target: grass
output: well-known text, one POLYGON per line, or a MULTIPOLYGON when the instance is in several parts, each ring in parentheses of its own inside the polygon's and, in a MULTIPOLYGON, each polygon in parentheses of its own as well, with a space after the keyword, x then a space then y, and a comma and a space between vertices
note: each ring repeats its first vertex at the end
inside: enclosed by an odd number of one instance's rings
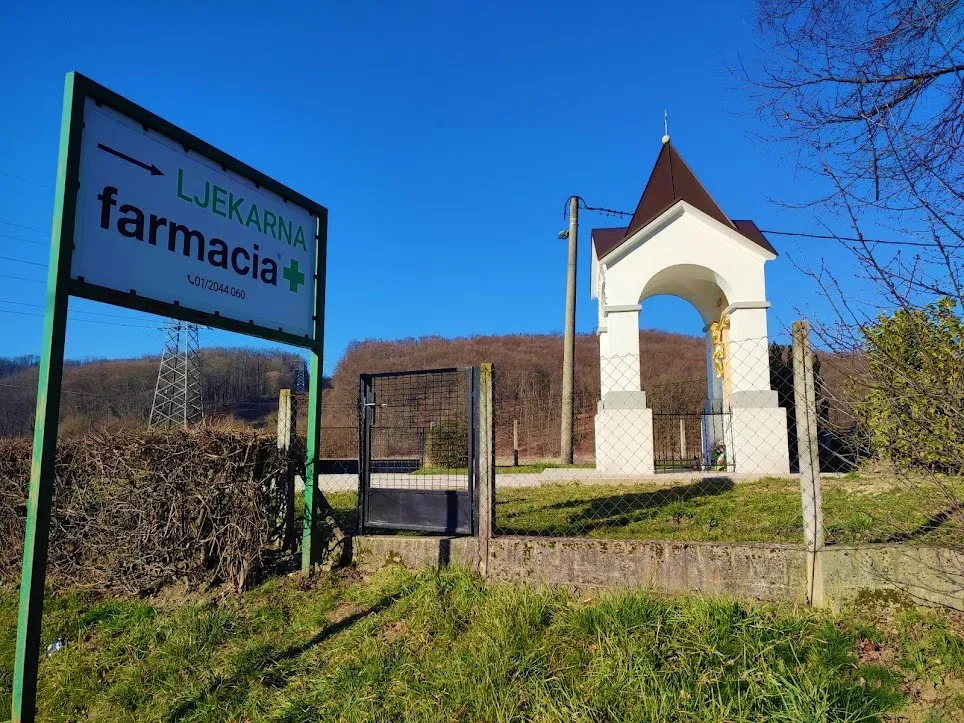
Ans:
MULTIPOLYGON (((496 466, 497 475, 514 474, 538 474, 547 469, 593 469, 594 465, 589 463, 579 464, 565 464, 550 462, 540 462, 527 464, 496 466)), ((416 470, 411 474, 422 475, 467 474, 467 468, 441 467, 423 467, 416 470)))
MULTIPOLYGON (((964 711, 960 685, 964 661, 964 642, 950 620, 918 611, 877 623, 850 615, 840 618, 785 606, 751 606, 724 600, 658 597, 645 592, 612 593, 587 601, 564 591, 505 585, 484 586, 478 577, 459 571, 409 573, 392 567, 366 581, 328 577, 304 585, 296 579, 275 579, 239 598, 176 605, 89 599, 79 594, 51 595, 45 616, 44 645, 62 635, 67 647, 41 664, 40 711, 42 720, 179 721, 825 721, 871 721, 912 709, 923 699, 938 701, 950 721, 964 711)), ((8 708, 15 614, 14 590, 6 588, 0 596, 0 709, 8 708)))
MULTIPOLYGON (((564 483, 520 488, 498 487, 496 503, 496 528, 503 534, 592 537, 608 539, 668 539, 693 541, 766 542, 801 542, 803 520, 798 482, 778 477, 749 482, 735 482, 724 478, 681 481, 670 486, 642 483, 633 485, 564 483)), ((954 516, 946 517, 947 499, 928 480, 915 483, 899 482, 890 476, 860 475, 823 479, 824 522, 830 544, 844 544, 893 541, 921 541, 934 544, 949 543, 959 546, 964 542, 964 532, 954 516)), ((354 492, 327 493, 346 530, 354 530, 356 496, 354 492)), ((964 479, 950 482, 964 499, 964 479)))

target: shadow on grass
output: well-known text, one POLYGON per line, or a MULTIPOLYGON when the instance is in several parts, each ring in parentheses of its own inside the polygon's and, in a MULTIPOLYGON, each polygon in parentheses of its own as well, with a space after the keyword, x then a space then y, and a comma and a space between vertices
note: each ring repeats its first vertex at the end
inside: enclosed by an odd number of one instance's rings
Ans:
POLYGON ((827 526, 827 545, 880 544, 895 544, 920 542, 926 544, 960 546, 960 532, 964 518, 964 504, 956 503, 945 509, 934 513, 914 528, 893 532, 895 525, 908 526, 914 524, 906 520, 894 520, 887 517, 888 509, 876 509, 854 512, 848 518, 840 513, 832 516, 827 526))
POLYGON ((643 492, 629 492, 597 497, 592 497, 592 487, 581 488, 582 495, 514 516, 538 515, 541 511, 572 510, 564 523, 526 524, 508 525, 496 523, 501 535, 585 536, 597 530, 622 527, 654 516, 654 512, 673 504, 684 503, 698 498, 723 494, 734 489, 734 483, 731 477, 722 476, 702 479, 686 484, 643 492))
POLYGON ((358 534, 359 525, 358 524, 358 512, 357 507, 347 508, 341 506, 337 507, 332 506, 332 515, 336 524, 343 533, 347 535, 353 535, 358 534))
POLYGON ((201 690, 173 708, 165 720, 181 720, 209 701, 236 697, 236 691, 256 680, 274 688, 283 687, 296 671, 290 670, 279 670, 287 662, 300 657, 312 649, 364 619, 377 614, 391 607, 401 595, 385 596, 370 608, 356 612, 326 626, 317 633, 300 644, 283 648, 269 647, 260 652, 256 661, 227 676, 217 676, 201 690))
POLYGON ((964 504, 958 502, 949 509, 938 512, 933 515, 922 524, 913 530, 905 532, 891 534, 882 542, 891 543, 904 542, 911 541, 917 538, 925 536, 937 530, 950 520, 960 517, 964 508, 964 504))

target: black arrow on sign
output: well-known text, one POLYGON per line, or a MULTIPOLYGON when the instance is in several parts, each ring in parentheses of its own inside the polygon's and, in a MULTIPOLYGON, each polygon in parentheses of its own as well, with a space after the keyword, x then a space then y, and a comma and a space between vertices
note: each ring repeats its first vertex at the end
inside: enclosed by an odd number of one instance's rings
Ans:
POLYGON ((164 175, 162 171, 152 164, 149 165, 123 153, 98 142, 98 148, 126 161, 149 171, 153 176, 160 175, 164 175))

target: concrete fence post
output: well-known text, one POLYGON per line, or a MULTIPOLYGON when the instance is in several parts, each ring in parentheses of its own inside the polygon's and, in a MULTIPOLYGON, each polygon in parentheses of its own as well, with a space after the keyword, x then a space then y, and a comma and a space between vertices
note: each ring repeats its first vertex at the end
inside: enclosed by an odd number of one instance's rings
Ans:
POLYGON ((804 526, 804 536, 807 552, 808 601, 811 606, 823 607, 825 603, 823 586, 822 553, 825 543, 825 531, 823 522, 822 495, 819 467, 819 451, 817 435, 817 416, 812 353, 810 343, 810 327, 806 319, 792 323, 792 346, 796 429, 800 476, 800 486, 804 526))
POLYGON ((479 427, 478 434, 479 444, 478 513, 478 529, 479 571, 485 578, 488 574, 489 544, 493 529, 495 500, 495 481, 496 477, 493 397, 494 374, 492 363, 480 364, 479 379, 479 427))
POLYGON ((277 429, 277 447, 286 457, 285 471, 282 479, 278 483, 285 488, 284 535, 284 549, 292 549, 295 542, 295 519, 294 500, 295 492, 294 467, 291 457, 291 449, 296 429, 296 414, 295 401, 290 389, 280 389, 279 394, 279 399, 277 429))
POLYGON ((279 392, 279 399, 277 429, 277 445, 280 450, 289 450, 293 434, 292 415, 292 397, 290 389, 281 389, 279 392))

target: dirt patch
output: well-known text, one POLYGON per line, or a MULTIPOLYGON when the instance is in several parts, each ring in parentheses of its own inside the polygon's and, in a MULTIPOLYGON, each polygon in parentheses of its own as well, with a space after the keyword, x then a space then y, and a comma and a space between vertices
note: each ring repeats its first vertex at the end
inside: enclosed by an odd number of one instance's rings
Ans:
POLYGON ((408 626, 403 620, 394 621, 380 628, 378 636, 383 642, 391 643, 402 637, 404 637, 408 631, 408 626))
POLYGON ((163 587, 154 594, 145 599, 158 609, 169 610, 187 605, 208 604, 217 605, 229 599, 238 600, 234 586, 228 583, 205 589, 199 589, 190 585, 183 580, 163 587))
POLYGON ((861 476, 855 478, 847 477, 832 479, 824 478, 822 483, 825 490, 841 490, 855 494, 871 495, 885 493, 907 488, 909 483, 896 477, 882 476, 861 476))
POLYGON ((341 601, 333 608, 326 613, 325 618, 329 624, 337 624, 342 622, 348 618, 359 615, 367 611, 367 607, 353 602, 341 601))
POLYGON ((907 677, 899 688, 907 696, 908 701, 898 714, 885 719, 889 721, 905 721, 909 723, 923 723, 938 720, 962 720, 964 716, 964 682, 952 676, 946 676, 936 683, 907 677))
POLYGON ((883 644, 877 643, 867 639, 863 639, 858 642, 857 649, 858 660, 862 663, 869 663, 890 666, 896 661, 897 655, 895 651, 883 644))

